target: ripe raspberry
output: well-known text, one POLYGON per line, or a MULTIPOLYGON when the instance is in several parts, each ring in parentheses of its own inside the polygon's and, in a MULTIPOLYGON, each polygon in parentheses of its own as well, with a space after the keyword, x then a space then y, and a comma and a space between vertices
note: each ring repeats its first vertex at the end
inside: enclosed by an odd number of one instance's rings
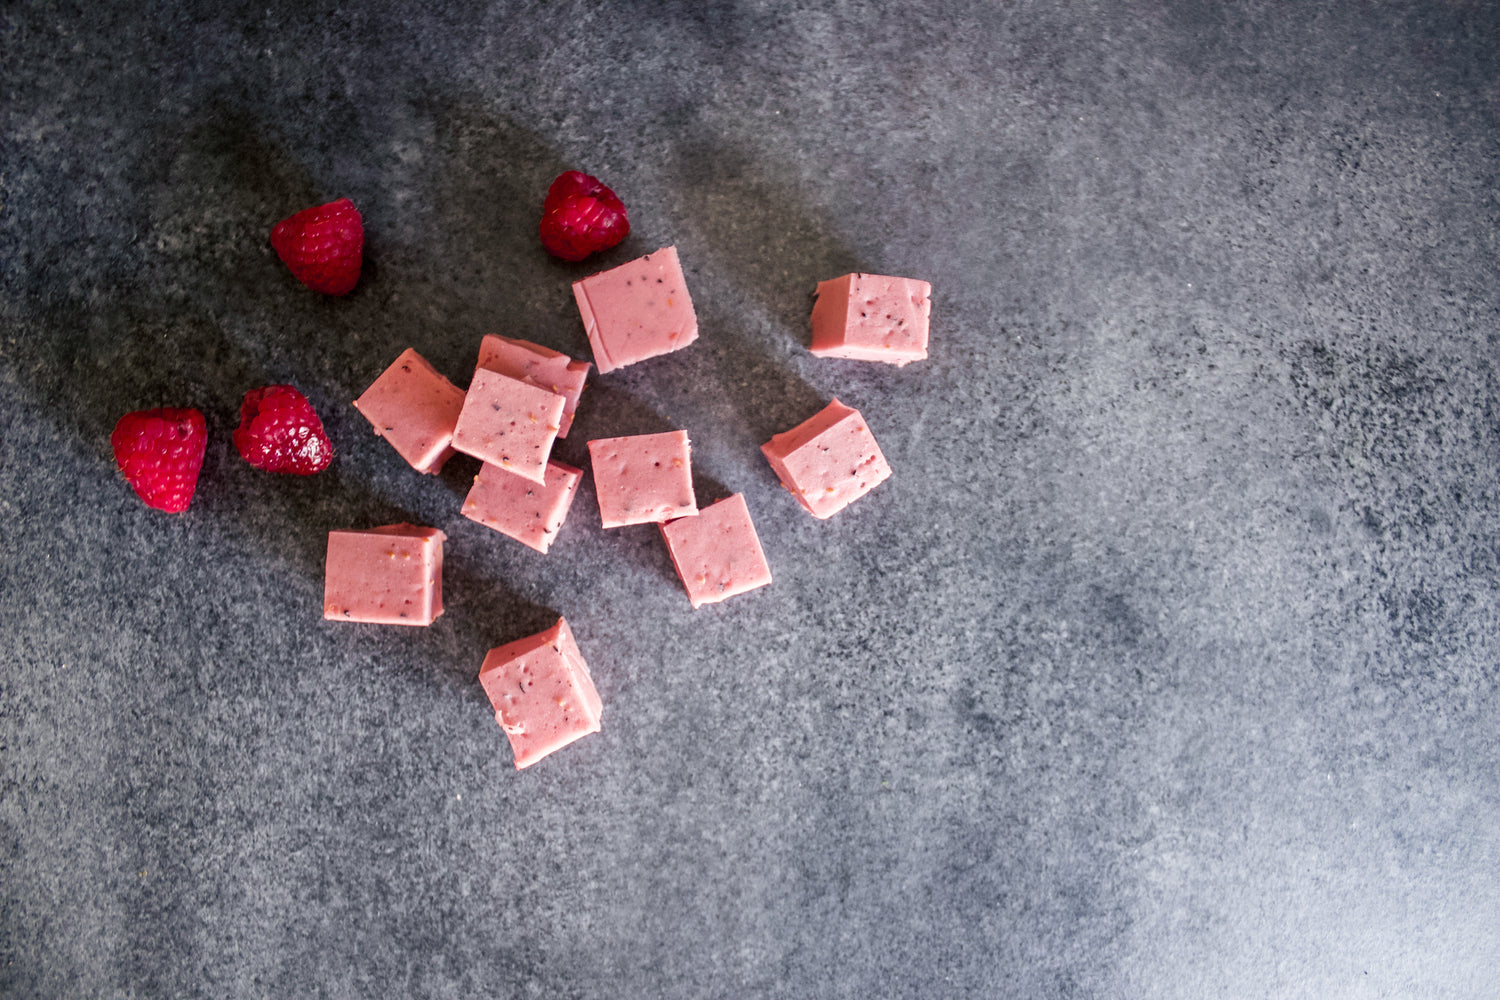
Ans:
POLYGON ((119 420, 111 434, 111 442, 118 466, 138 496, 150 507, 173 513, 186 511, 192 499, 205 454, 207 434, 204 416, 199 410, 187 408, 159 408, 128 413, 119 420))
POLYGON ((596 178, 577 171, 569 171, 560 175, 552 184, 545 199, 540 227, 541 242, 550 253, 565 260, 579 261, 595 252, 615 246, 629 234, 629 224, 625 207, 615 193, 596 178))
POLYGON ((273 385, 247 392, 242 403, 240 424, 233 435, 234 442, 242 457, 254 467, 266 471, 310 476, 321 471, 332 461, 333 450, 319 417, 305 397, 291 385, 273 385))
POLYGON ((327 204, 303 210, 280 222, 273 228, 270 238, 273 248, 296 277, 309 288, 328 295, 341 296, 353 289, 360 275, 364 235, 361 216, 351 201, 344 198, 327 204))

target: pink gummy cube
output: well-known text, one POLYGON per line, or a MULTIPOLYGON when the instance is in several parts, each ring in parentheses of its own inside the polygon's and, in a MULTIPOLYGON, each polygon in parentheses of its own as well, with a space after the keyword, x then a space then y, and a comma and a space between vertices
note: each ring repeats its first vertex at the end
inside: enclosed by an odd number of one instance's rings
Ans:
POLYGON ((482 368, 477 370, 464 401, 453 435, 453 448, 536 483, 544 483, 546 464, 557 433, 564 403, 564 397, 513 378, 482 368))
POLYGON ((444 533, 438 529, 401 523, 362 531, 346 530, 331 531, 328 538, 325 580, 324 617, 330 620, 421 626, 429 625, 443 612, 441 580, 444 533))
POLYGON ((564 439, 570 430, 581 393, 584 389, 588 371, 592 367, 589 362, 576 361, 567 355, 527 341, 491 335, 482 338, 477 367, 486 369, 521 380, 564 397, 565 402, 557 436, 564 439))
POLYGON ((684 430, 661 433, 592 440, 588 444, 603 527, 610 528, 642 523, 659 522, 698 513, 691 479, 689 438, 684 430))
POLYGON ((518 771, 586 735, 600 731, 602 703, 566 620, 560 618, 553 627, 541 633, 489 650, 478 677, 511 744, 518 771))
POLYGON ((452 454, 452 437, 465 395, 412 349, 406 349, 353 404, 370 421, 377 435, 386 439, 409 464, 422 473, 435 474, 452 454))
POLYGON ((834 399, 827 407, 795 428, 773 436, 761 449, 782 483, 805 509, 822 520, 830 517, 889 477, 892 472, 860 412, 834 399))
POLYGON ((646 256, 573 283, 573 291, 599 371, 603 373, 688 346, 698 337, 698 325, 675 247, 666 247, 646 256))
POLYGON ((665 522, 660 528, 676 570, 694 609, 770 584, 772 577, 743 495, 735 494, 702 510, 698 515, 665 522))
POLYGON ((460 510, 464 516, 492 528, 545 554, 565 521, 574 499, 582 471, 552 459, 547 464, 544 484, 538 485, 488 463, 483 465, 460 510))
POLYGON ((854 273, 819 283, 811 320, 812 331, 811 352, 815 356, 884 362, 900 366, 927 357, 931 285, 927 282, 910 278, 854 273))

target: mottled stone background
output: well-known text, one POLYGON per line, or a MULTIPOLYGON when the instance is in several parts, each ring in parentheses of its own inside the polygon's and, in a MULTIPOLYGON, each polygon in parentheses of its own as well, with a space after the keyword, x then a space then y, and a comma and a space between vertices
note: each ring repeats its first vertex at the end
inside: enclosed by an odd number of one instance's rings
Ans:
POLYGON ((1500 962, 1500 5, 1473 0, 918 4, 73 3, 23 0, 0 7, 0 639, 0 993, 6 997, 1069 998, 1495 997, 1500 962), (651 527, 601 531, 589 480, 556 547, 544 558, 457 514, 474 462, 417 477, 347 404, 407 345, 465 384, 483 333, 517 335, 587 356, 569 280, 670 243, 680 248, 704 333, 691 349, 593 380, 561 457, 585 465, 588 438, 682 427, 692 435, 700 501, 745 492, 776 576, 771 588, 693 612, 651 527), (474 676, 485 651, 561 616, 571 621, 606 704, 604 732, 518 774, 474 676), (406 519, 447 531, 446 616, 425 631, 325 623, 320 612, 325 532, 406 519), (855 269, 928 278, 935 285, 931 359, 902 369, 810 358, 806 321, 814 282, 855 269), (781 492, 756 446, 836 396, 864 411, 896 473, 831 522, 814 521, 781 492), (212 434, 197 499, 181 517, 146 510, 116 474, 107 434, 127 409, 198 405, 212 434), (241 463, 229 439, 244 391, 282 380, 297 383, 323 412, 339 456, 320 478, 272 478, 241 463), (337 195, 353 197, 367 220, 367 269, 351 297, 326 301, 297 285, 267 246, 275 220, 337 195), (574 166, 603 177, 630 205, 633 235, 593 265, 554 262, 534 238, 541 198, 553 175, 574 166))

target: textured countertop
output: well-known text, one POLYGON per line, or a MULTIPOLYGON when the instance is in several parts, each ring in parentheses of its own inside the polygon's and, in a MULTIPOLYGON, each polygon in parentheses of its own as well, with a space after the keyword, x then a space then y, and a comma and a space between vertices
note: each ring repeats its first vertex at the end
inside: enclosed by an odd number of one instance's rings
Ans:
POLYGON ((7 997, 1493 998, 1500 943, 1500 6, 1478 2, 830 4, 247 4, 79 5, 22 1, 0 10, 0 993, 7 997), (694 612, 652 527, 601 530, 591 479, 545 558, 458 515, 474 462, 414 474, 348 404, 406 346, 465 385, 482 335, 501 332, 588 357, 569 281, 671 243, 679 248, 703 332, 692 348, 592 379, 560 457, 586 467, 589 438, 686 428, 701 502, 745 492, 776 579, 770 587, 694 612), (562 616, 571 623, 605 704, 603 731, 519 773, 475 676, 485 652, 562 616), (320 617, 326 531, 402 520, 446 531, 445 615, 428 630, 328 623, 320 617), (814 359, 805 349, 813 284, 852 270, 922 277, 934 285, 931 358, 904 368, 814 359), (832 521, 814 521, 779 488, 757 446, 837 397, 865 413, 895 475, 832 521), (116 473, 107 436, 122 412, 159 405, 199 406, 212 436, 193 508, 175 517, 144 508, 116 473), (245 466, 229 441, 243 392, 272 381, 298 384, 324 415, 338 458, 314 479, 275 478, 245 466), (266 242, 278 218, 342 195, 365 213, 367 267, 353 295, 326 300, 295 283, 266 242), (627 243, 582 266, 551 260, 534 235, 546 184, 569 167, 600 175, 630 206, 627 243))

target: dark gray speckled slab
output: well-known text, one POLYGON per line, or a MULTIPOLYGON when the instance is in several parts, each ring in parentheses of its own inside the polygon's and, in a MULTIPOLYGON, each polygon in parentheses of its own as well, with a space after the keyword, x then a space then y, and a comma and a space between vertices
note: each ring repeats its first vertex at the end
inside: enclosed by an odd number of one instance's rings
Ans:
POLYGON ((23 0, 0 8, 0 989, 8 997, 1469 998, 1497 996, 1500 941, 1500 6, 1475 1, 832 4, 77 4, 23 0), (693 612, 653 528, 600 529, 590 480, 546 558, 459 516, 473 462, 418 477, 348 404, 406 346, 464 384, 485 332, 587 355, 569 281, 670 243, 679 248, 703 330, 692 348, 592 380, 561 458, 584 467, 590 437, 687 428, 701 502, 745 492, 776 579, 771 587, 693 612), (475 678, 485 651, 562 616, 571 621, 605 703, 604 730, 519 774, 475 678), (422 630, 324 623, 320 613, 325 532, 401 519, 447 531, 446 616, 422 630), (931 358, 902 369, 811 358, 806 321, 815 282, 853 270, 923 277, 935 287, 931 358), (888 482, 828 523, 811 519, 778 487, 757 446, 836 397, 864 412, 895 472, 888 482), (212 435, 197 500, 181 517, 146 510, 115 473, 107 435, 122 412, 157 405, 197 405, 212 435), (339 455, 322 477, 295 481, 250 470, 229 442, 241 394, 267 382, 297 383, 323 413, 339 455), (350 196, 367 219, 367 269, 353 295, 328 301, 296 285, 267 245, 269 226, 299 207, 350 196), (568 167, 600 175, 630 206, 633 235, 593 264, 554 262, 534 237, 543 192, 568 167))

